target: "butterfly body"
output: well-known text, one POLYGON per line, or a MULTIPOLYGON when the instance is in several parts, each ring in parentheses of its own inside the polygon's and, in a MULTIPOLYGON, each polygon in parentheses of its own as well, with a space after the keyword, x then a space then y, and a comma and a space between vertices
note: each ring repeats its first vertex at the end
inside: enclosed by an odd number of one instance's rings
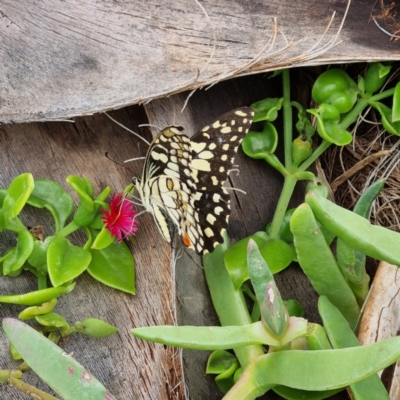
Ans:
POLYGON ((231 168, 239 145, 251 125, 253 112, 251 108, 241 108, 226 114, 212 124, 207 126, 190 138, 183 133, 183 128, 174 126, 166 128, 159 132, 153 140, 147 152, 141 180, 134 178, 133 182, 146 210, 152 213, 160 232, 167 241, 171 242, 176 228, 184 245, 200 254, 213 251, 216 245, 223 242, 223 234, 227 227, 230 212, 229 195, 223 185, 231 168))

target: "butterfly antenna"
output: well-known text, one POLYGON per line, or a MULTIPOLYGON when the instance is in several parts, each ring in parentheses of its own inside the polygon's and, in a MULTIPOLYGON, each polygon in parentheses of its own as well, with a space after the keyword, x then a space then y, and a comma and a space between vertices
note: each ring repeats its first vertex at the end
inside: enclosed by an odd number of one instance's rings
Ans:
POLYGON ((121 127, 131 133, 137 137, 141 140, 145 142, 148 146, 150 146, 150 142, 149 142, 144 138, 137 133, 133 131, 126 127, 122 124, 117 121, 105 112, 104 113, 108 118, 121 127))

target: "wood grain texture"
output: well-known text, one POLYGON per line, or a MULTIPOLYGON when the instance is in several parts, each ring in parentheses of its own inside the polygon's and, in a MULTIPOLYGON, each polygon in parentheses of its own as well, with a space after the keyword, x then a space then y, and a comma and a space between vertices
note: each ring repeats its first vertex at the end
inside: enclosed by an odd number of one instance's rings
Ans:
MULTIPOLYGON (((358 338, 362 345, 367 345, 397 336, 398 336, 400 328, 400 318, 399 314, 400 300, 400 276, 398 266, 381 261, 378 268, 368 296, 360 323, 358 338)), ((388 390, 390 399, 396 399, 400 398, 400 360, 378 373, 388 390)))
MULTIPOLYGON (((258 74, 221 83, 208 90, 197 91, 190 99, 183 113, 179 112, 187 99, 187 92, 164 99, 155 100, 145 106, 149 121, 158 127, 162 127, 174 124, 183 126, 187 135, 191 136, 200 129, 218 119, 218 117, 232 109, 250 104, 265 97, 279 97, 279 80, 272 80, 258 74)), ((231 202, 232 210, 228 231, 232 243, 265 228, 267 222, 271 221, 283 182, 282 177, 265 162, 261 160, 250 160, 240 148, 234 163, 239 165, 240 174, 231 173, 226 185, 244 190, 247 194, 231 191, 231 202)), ((179 313, 179 325, 220 325, 211 305, 201 265, 201 258, 194 254, 179 250, 181 246, 177 245, 177 253, 181 255, 176 262, 176 272, 179 313)), ((191 400, 220 400, 221 395, 216 388, 212 377, 206 376, 204 372, 209 352, 184 350, 185 379, 191 400)), ((296 298, 303 305, 306 311, 305 317, 316 322, 320 321, 316 307, 318 297, 299 267, 291 267, 275 276, 278 285, 284 299, 296 298)), ((291 203, 292 208, 304 200, 304 186, 300 184, 291 203)), ((281 398, 270 391, 265 399, 276 399, 281 398)), ((298 71, 293 76, 294 81, 302 78, 298 71)))
POLYGON ((7 123, 61 119, 109 110, 200 87, 233 77, 291 66, 372 60, 399 59, 400 49, 397 42, 393 42, 369 20, 375 0, 353 0, 337 45, 325 52, 327 43, 336 35, 346 7, 347 1, 280 1, 212 0, 206 1, 188 0, 146 1, 138 0, 106 2, 69 0, 56 2, 48 0, 27 0, 22 3, 9 0, 2 0, 0 7, 0 122, 7 123), (319 42, 334 12, 336 16, 324 38, 319 42), (272 27, 274 17, 280 30, 272 27))
MULTIPOLYGON (((170 246, 161 240, 150 216, 144 215, 141 221, 136 243, 131 247, 136 261, 137 295, 133 296, 105 287, 86 274, 80 277, 75 292, 61 298, 55 310, 65 316, 70 323, 83 320, 88 317, 97 317, 117 326, 119 330, 117 334, 105 339, 94 339, 75 334, 68 338, 63 345, 66 352, 73 352, 76 359, 89 369, 118 399, 134 400, 139 399, 182 399, 184 387, 181 383, 181 365, 178 352, 174 349, 137 340, 130 333, 130 329, 141 326, 167 324, 174 324, 172 298, 174 283, 171 278, 170 259, 170 246)), ((110 157, 121 162, 142 152, 143 143, 111 122, 104 114, 93 117, 78 118, 75 123, 38 123, 6 126, 0 127, 0 187, 6 187, 17 174, 29 171, 36 177, 54 179, 67 189, 65 179, 69 174, 86 175, 93 183, 96 194, 108 185, 115 191, 120 191, 131 181, 132 173, 107 159, 104 154, 108 150, 110 157)), ((0 277, 0 294, 19 293, 36 290, 35 278, 27 274, 16 278, 0 277)), ((131 129, 137 130, 137 123, 147 122, 143 110, 138 107, 132 107, 111 114, 131 129)), ((19 365, 10 359, 8 343, 2 330, 0 336, 0 351, 1 369, 19 365)), ((23 221, 30 226, 36 226, 38 221, 45 225, 47 232, 51 232, 49 215, 39 218, 32 210, 23 215, 23 221)), ((12 400, 30 398, 3 384, 0 388, 0 398, 12 400)), ((16 317, 23 307, 0 304, 0 317, 16 317)), ((13 237, 1 235, 0 254, 4 253, 13 237)), ((26 375, 32 384, 45 390, 46 386, 30 372, 26 375)), ((83 238, 78 236, 74 239, 83 243, 83 238)))
MULTIPOLYGON (((199 259, 191 253, 181 253, 176 245, 176 253, 171 257, 170 248, 162 239, 150 214, 140 216, 140 230, 132 250, 137 263, 137 296, 130 296, 102 286, 87 275, 80 276, 75 292, 61 299, 56 309, 71 322, 91 316, 101 318, 119 327, 119 334, 103 340, 90 339, 77 334, 69 338, 63 347, 93 372, 118 399, 152 399, 185 399, 183 381, 187 384, 190 400, 214 400, 222 398, 211 377, 204 374, 208 352, 184 351, 183 366, 185 370, 182 377, 179 353, 168 347, 150 344, 132 337, 129 332, 130 328, 158 324, 172 324, 175 304, 179 307, 179 324, 196 325, 216 325, 218 321, 212 308, 199 259), (178 300, 173 299, 175 274, 178 300), (170 264, 177 257, 176 271, 171 271, 170 264)), ((69 174, 81 174, 91 178, 97 193, 107 185, 118 191, 125 187, 133 175, 140 175, 142 160, 129 164, 132 173, 104 158, 106 150, 110 157, 119 161, 145 154, 148 146, 114 124, 102 114, 91 117, 77 118, 75 124, 63 122, 19 124, 0 127, 0 187, 7 186, 17 174, 28 171, 38 177, 55 179, 66 188, 65 179, 69 174)), ((191 97, 184 113, 179 112, 189 93, 180 94, 146 104, 147 121, 161 128, 171 124, 182 124, 190 135, 216 119, 225 112, 267 97, 279 97, 279 78, 270 80, 264 75, 244 77, 218 84, 208 90, 199 90, 191 97)), ((278 199, 282 183, 282 178, 263 161, 248 159, 240 149, 236 162, 240 167, 240 175, 232 173, 227 184, 245 190, 248 194, 232 193, 232 213, 230 221, 229 234, 233 242, 264 228, 271 219, 278 199)), ((292 267, 275 276, 284 299, 295 298, 306 308, 306 318, 317 322, 316 296, 307 279, 298 267, 292 267)), ((135 106, 112 112, 112 116, 131 129, 140 131, 149 139, 150 135, 146 130, 138 129, 137 124, 147 122, 142 108, 135 106)), ((26 275, 14 279, 0 277, 0 293, 22 292, 35 289, 35 283, 26 275)), ((0 368, 18 365, 9 358, 7 340, 0 331, 0 368)), ((12 400, 28 399, 12 388, 0 385, 0 397, 12 400)), ((17 315, 22 307, 0 304, 0 318, 17 315)), ((13 237, 1 237, 0 254, 12 243, 13 237)), ((291 206, 302 202, 304 193, 300 186, 291 206)), ((23 221, 35 227, 36 216, 29 212, 23 221)), ((293 82, 306 82, 299 70, 292 73, 293 82)), ((30 383, 46 390, 46 386, 29 373, 30 383)), ((268 394, 269 400, 278 398, 273 394, 268 394)), ((305 92, 302 85, 301 96, 305 92)))

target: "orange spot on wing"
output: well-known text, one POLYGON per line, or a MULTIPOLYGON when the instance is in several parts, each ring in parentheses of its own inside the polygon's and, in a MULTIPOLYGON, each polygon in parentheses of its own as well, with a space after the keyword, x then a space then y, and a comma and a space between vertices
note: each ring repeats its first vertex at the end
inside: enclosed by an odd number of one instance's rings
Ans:
POLYGON ((182 237, 182 241, 186 247, 190 247, 192 244, 190 239, 187 233, 185 232, 183 232, 182 237))

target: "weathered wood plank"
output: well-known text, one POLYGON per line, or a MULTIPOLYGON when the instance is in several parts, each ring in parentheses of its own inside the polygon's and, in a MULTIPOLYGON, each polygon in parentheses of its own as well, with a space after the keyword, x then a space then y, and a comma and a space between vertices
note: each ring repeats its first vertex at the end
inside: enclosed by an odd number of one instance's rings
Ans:
POLYGON ((327 44, 334 39, 345 11, 347 1, 287 1, 273 0, 266 2, 220 0, 216 1, 176 0, 145 2, 139 0, 120 2, 76 1, 25 0, 24 4, 10 0, 1 0, 0 9, 0 122, 7 123, 59 119, 109 110, 200 87, 231 77, 255 73, 289 66, 388 59, 400 59, 399 45, 368 21, 376 0, 353 0, 337 46, 325 52, 327 44), (333 12, 337 13, 330 29, 319 44, 333 12), (298 42, 293 46, 287 46, 286 37, 289 43, 298 42), (274 27, 273 18, 278 22, 274 27))
MULTIPOLYGON (((137 340, 130 333, 130 328, 155 324, 173 324, 174 320, 172 302, 173 284, 170 273, 170 246, 160 240, 150 216, 146 214, 141 220, 137 242, 131 247, 136 261, 137 285, 137 295, 133 296, 105 287, 86 274, 78 279, 78 283, 74 292, 60 299, 55 311, 65 316, 70 323, 92 317, 103 319, 119 328, 119 332, 110 338, 95 340, 77 334, 73 335, 62 345, 65 351, 74 353, 75 357, 98 377, 117 398, 130 400, 143 399, 183 399, 183 389, 181 379, 179 354, 174 349, 137 340)), ((38 177, 54 179, 67 189, 65 178, 72 173, 86 176, 93 182, 96 194, 108 185, 115 191, 120 191, 130 182, 132 173, 107 159, 104 154, 108 150, 110 157, 120 161, 142 154, 147 150, 135 137, 115 125, 104 115, 76 119, 76 124, 66 123, 40 123, 0 126, 0 186, 5 188, 17 174, 28 171, 38 177)), ((25 274, 17 278, 0 277, 0 293, 20 293, 36 289, 33 277, 25 274)), ((146 118, 141 107, 132 107, 111 114, 130 128, 137 130, 137 123, 146 123, 146 118)), ((19 364, 10 359, 8 343, 3 333, 0 329, 0 368, 6 369, 19 364)), ((13 388, 2 385, 0 389, 0 398, 12 400, 27 398, 13 388)), ((23 307, 0 304, 0 317, 16 317, 23 307)), ((33 227, 37 224, 36 213, 28 212, 23 221, 33 227)), ((33 372, 28 374, 31 383, 45 390, 46 386, 33 376, 33 372)), ((0 254, 4 253, 9 245, 2 235, 0 245, 0 254)), ((39 221, 50 231, 48 215, 39 221)))

